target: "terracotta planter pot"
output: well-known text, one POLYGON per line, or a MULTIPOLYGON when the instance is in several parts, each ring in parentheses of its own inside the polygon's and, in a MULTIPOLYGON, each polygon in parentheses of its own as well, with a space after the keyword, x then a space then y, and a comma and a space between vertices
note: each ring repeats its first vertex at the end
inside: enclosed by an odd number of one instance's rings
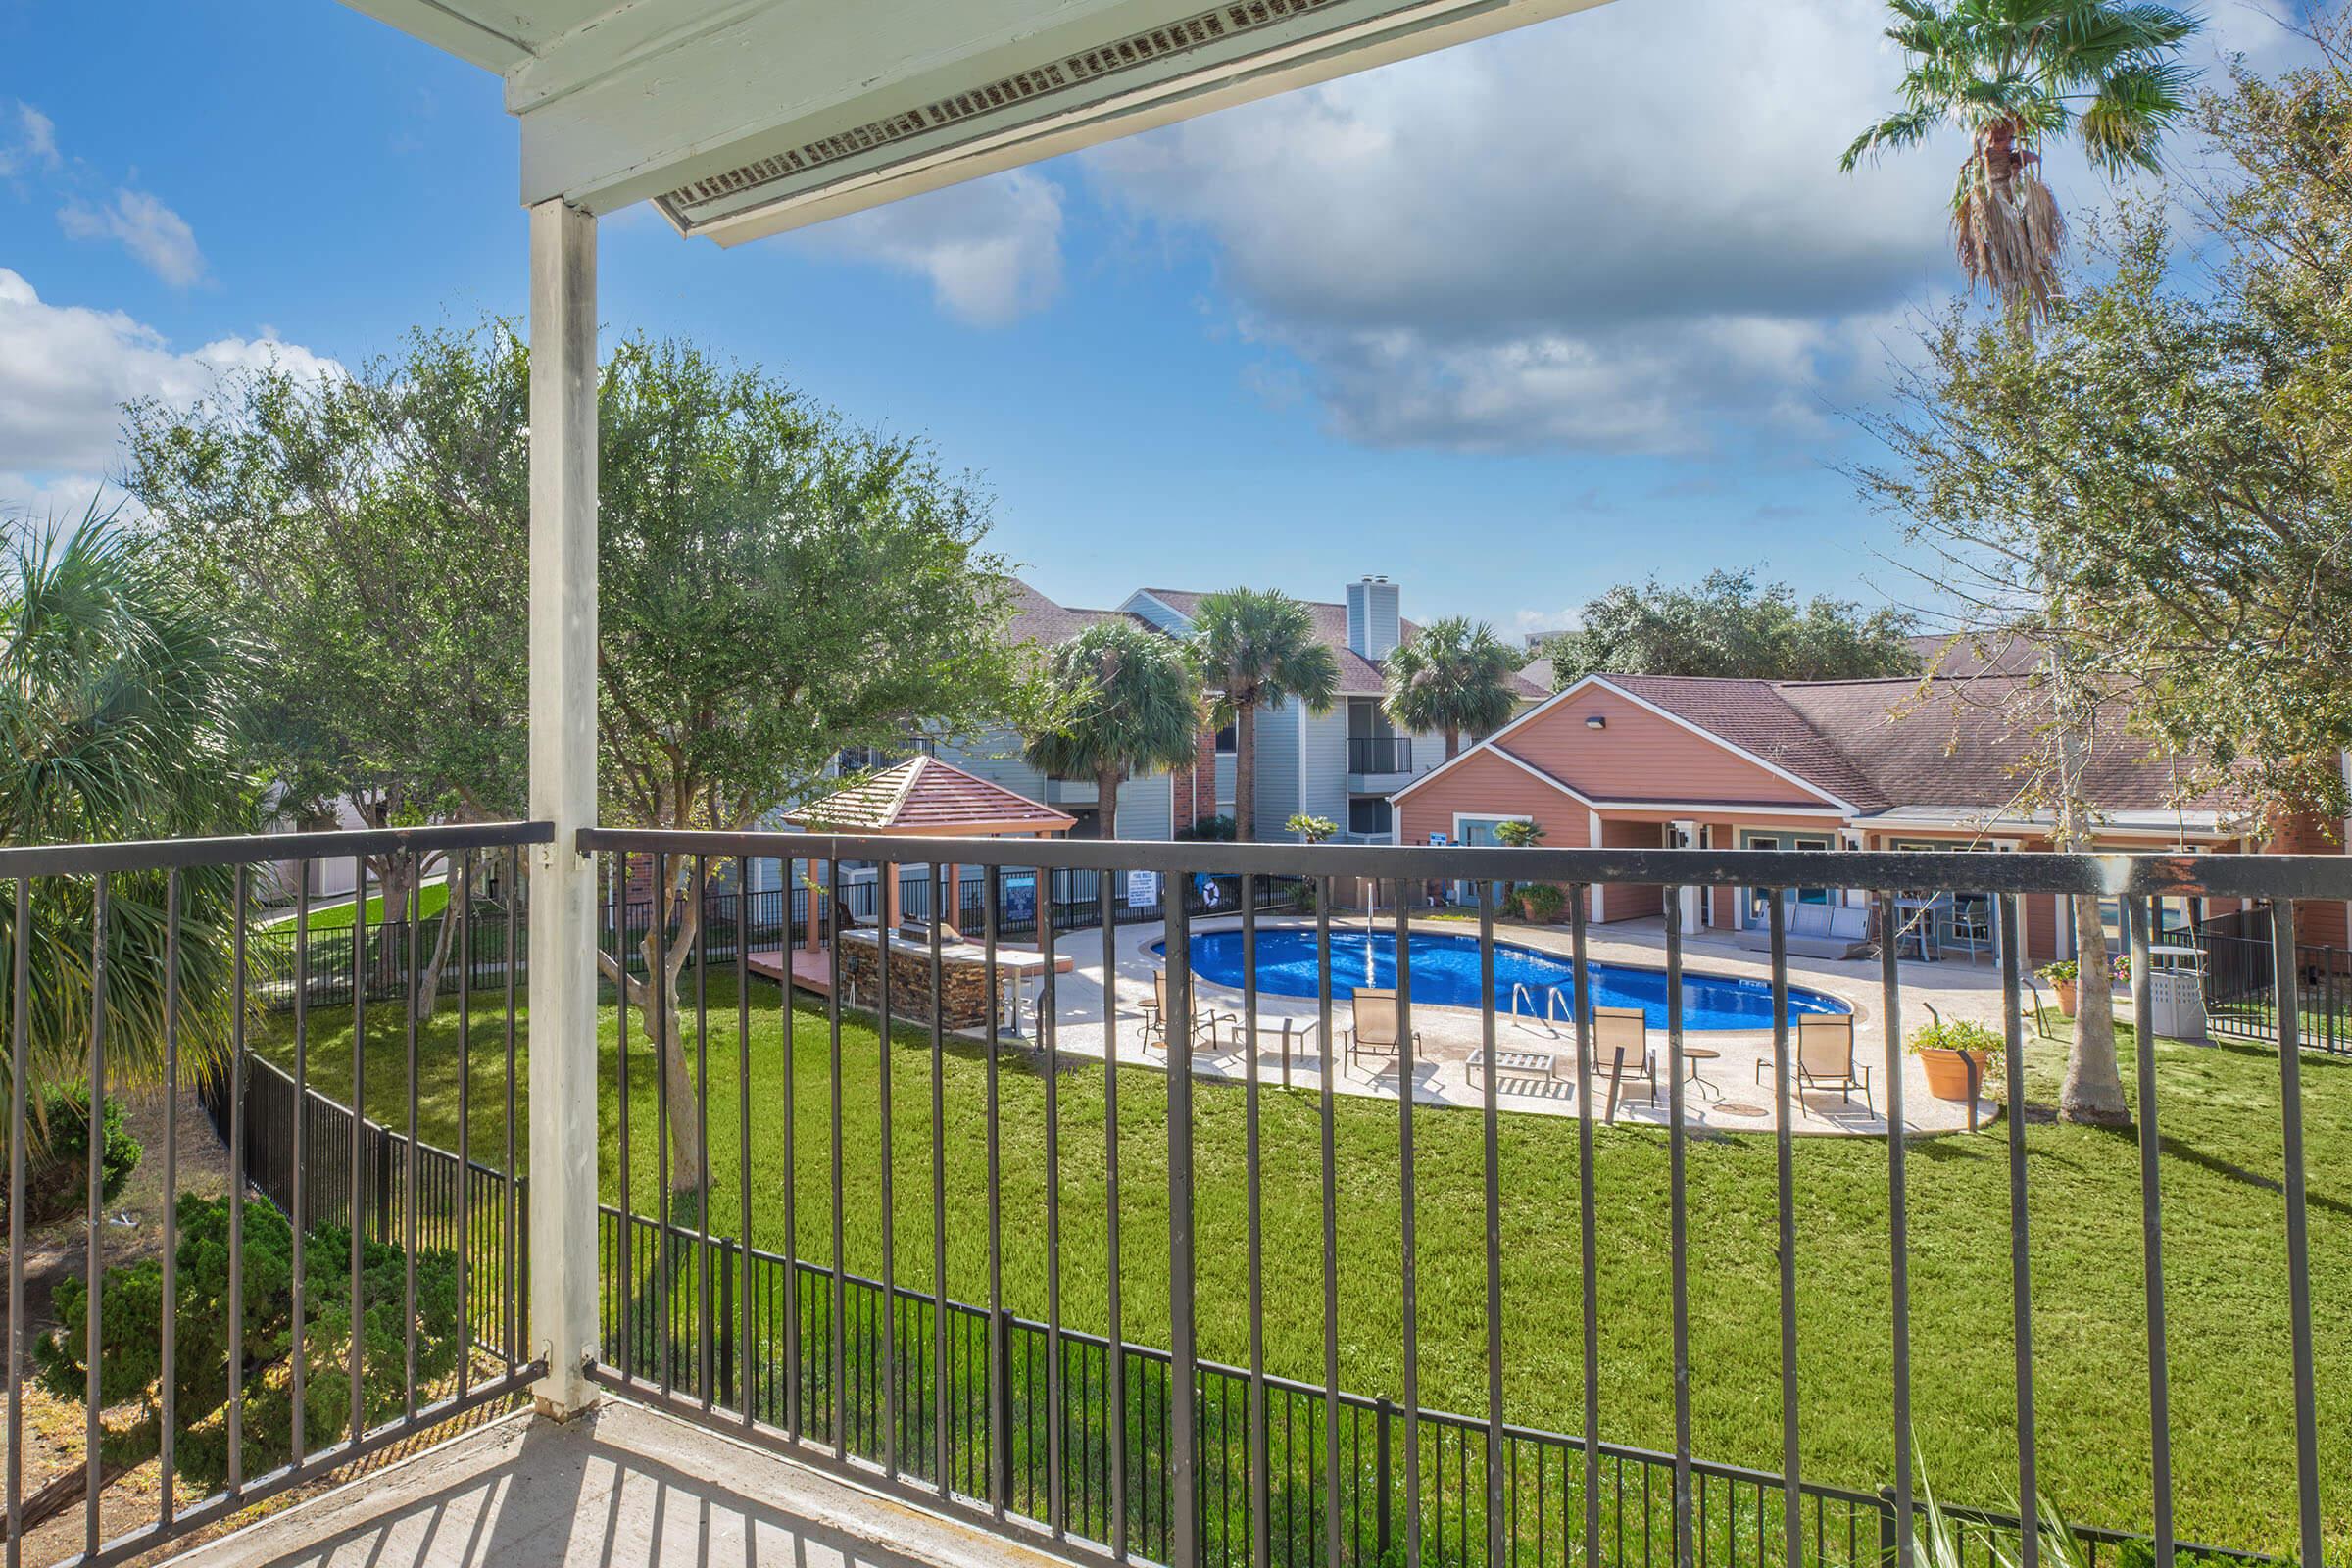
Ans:
POLYGON ((2059 1009, 2063 1017, 2072 1018, 2076 1015, 2078 996, 2076 982, 2068 980, 2053 980, 2051 984, 2057 998, 2059 1009))
POLYGON ((1970 1100, 1970 1065, 1973 1059, 1977 1086, 1981 1093, 1988 1068, 1988 1055, 1982 1052, 1964 1052, 1942 1048, 1930 1048, 1919 1052, 1929 1090, 1934 1097, 1943 1101, 1964 1102, 1970 1100))

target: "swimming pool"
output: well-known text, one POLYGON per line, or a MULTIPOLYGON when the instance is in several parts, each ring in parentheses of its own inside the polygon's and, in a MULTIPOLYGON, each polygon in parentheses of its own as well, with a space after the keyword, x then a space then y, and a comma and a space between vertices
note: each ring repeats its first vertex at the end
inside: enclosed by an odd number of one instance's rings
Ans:
MULTIPOLYGON (((1412 1000, 1434 1005, 1480 1006, 1478 942, 1472 937, 1416 931, 1410 938, 1412 1000)), ((1684 976, 1684 1025, 1693 1031, 1770 1028, 1773 1015, 1770 982, 1686 970, 1684 976)), ((1508 1014, 1516 985, 1526 984, 1535 999, 1521 1008, 1542 1015, 1547 1006, 1546 993, 1558 987, 1564 1018, 1573 991, 1573 967, 1566 957, 1499 941, 1494 945, 1495 1006, 1508 1014)), ((1311 998, 1317 994, 1317 952, 1313 931, 1271 927, 1257 935, 1257 977, 1261 994, 1311 998)), ((1334 930, 1331 935, 1333 991, 1341 1003, 1354 987, 1393 988, 1396 984, 1396 934, 1334 930)), ((1592 961, 1588 968, 1594 1006, 1642 1006, 1652 1028, 1666 1027, 1666 975, 1663 970, 1592 961)), ((1227 930, 1194 935, 1190 948, 1195 974, 1207 982, 1240 991, 1244 980, 1242 932, 1227 930)), ((1825 994, 1791 985, 1788 994, 1789 1015, 1850 1012, 1848 1004, 1825 994)))

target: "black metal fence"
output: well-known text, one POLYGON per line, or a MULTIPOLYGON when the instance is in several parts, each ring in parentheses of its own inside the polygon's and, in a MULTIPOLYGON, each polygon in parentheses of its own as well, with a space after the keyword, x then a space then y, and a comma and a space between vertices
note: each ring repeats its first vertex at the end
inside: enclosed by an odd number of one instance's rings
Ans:
MULTIPOLYGON (((1911 1457, 1908 1137, 1886 1140, 1887 1252, 1893 1307, 1893 1472, 1886 1492, 1855 1491, 1798 1472, 1796 1213, 1786 902, 1771 898, 1773 1140, 1777 1154, 1781 1474, 1717 1465, 1691 1452, 1688 1016, 1679 899, 1666 899, 1663 1049, 1670 1311, 1654 1327, 1673 1349, 1676 1447, 1651 1453, 1600 1439, 1595 1059, 1585 895, 1595 884, 1767 888, 1818 883, 1873 889, 1886 923, 1898 891, 1936 886, 1986 896, 2000 929, 2008 1103, 2025 1104, 2021 899, 2113 891, 2113 865, 2094 858, 1713 851, 1574 851, 964 841, 924 845, 938 860, 975 866, 990 889, 1038 865, 1094 874, 1105 991, 1082 1005, 1110 1035, 1119 1016, 1114 899, 1129 867, 1168 877, 1316 877, 1316 1039, 1334 1040, 1333 882, 1360 876, 1391 884, 1396 976, 1382 1031, 1355 1042, 1394 1054, 1396 1083, 1417 1082, 1409 894, 1427 881, 1476 886, 1484 1051, 1495 1050, 1494 913, 1502 886, 1536 879, 1569 887, 1575 1079, 1585 1422, 1578 1433, 1535 1431, 1505 1419, 1498 1074, 1483 1073, 1486 1411, 1435 1409, 1420 1396, 1415 1095, 1396 1095, 1394 1165, 1345 1173, 1354 1202, 1367 1177, 1397 1199, 1401 1265, 1369 1289, 1394 1293, 1402 1373, 1392 1403, 1342 1390, 1334 1065, 1319 1073, 1324 1380, 1293 1382, 1266 1371, 1259 1050, 1240 1040, 1245 1144, 1216 1150, 1247 1214, 1247 1296, 1199 1297, 1194 1053, 1167 1050, 1165 1196, 1168 1348, 1137 1345, 1121 1330, 1118 1062, 1102 1055, 1102 1209, 1086 1217, 1108 1286, 1105 1336, 1080 1334, 1062 1324, 1059 1083, 1088 1065, 1058 1052, 1057 1036, 1078 1022, 1053 996, 1055 917, 1041 924, 1045 1215, 1014 1244, 1045 1262, 1046 1323, 1008 1316, 1004 1300, 997 1020, 988 1022, 986 1110, 951 1134, 943 1108, 943 1026, 932 1023, 930 1279, 946 1278, 948 1138, 976 1138, 986 1150, 988 1202, 955 1223, 988 1226, 988 1306, 850 1273, 842 1257, 843 1082, 840 988, 829 1004, 835 1246, 830 1266, 792 1261, 644 1216, 670 1183, 667 1077, 654 1073, 655 1123, 634 1133, 658 1173, 631 1201, 630 1017, 624 1007, 612 1099, 620 1200, 605 1211, 606 1383, 668 1408, 852 1468, 890 1488, 1042 1532, 1068 1545, 1188 1565, 1576 1562, 1601 1566, 1915 1562, 1933 1523, 1911 1457), (1250 1334, 1250 1365, 1218 1364, 1198 1353, 1203 1310, 1250 1334)), ((2094 1557, 2174 1562, 2169 1391, 2174 1343, 2167 1339, 2155 1043, 2143 1030, 2135 1062, 2154 1531, 2068 1530, 2094 1557)), ((2025 1119, 2007 1121, 2009 1342, 2015 1344, 2022 1518, 1945 1507, 1939 1517, 1973 1522, 1962 1553, 1990 1560, 2004 1534, 2029 1563, 2058 1522, 2041 1514, 2033 1423, 2035 1361, 2025 1119)), ((2278 1053, 2293 1398, 2294 1485, 2303 1561, 2320 1561, 2319 1452, 2298 1050, 2278 1053)), ((2149 948, 2157 896, 2352 893, 2352 863, 2203 857, 2137 860, 2122 893, 2131 925, 2138 1014, 2151 1015, 2149 948)), ((904 852, 883 840, 589 830, 581 843, 628 867, 827 853, 822 863, 904 852)), ((1195 1039, 1190 901, 1169 901, 1162 1039, 1195 1039)), ((897 1258, 890 1071, 873 1085, 879 1148, 880 1257, 897 1258)), ((709 1197, 747 1235, 755 1215, 748 1115, 735 1192, 709 1197)), ((1887 1124, 1906 1127, 1900 1032, 1882 1030, 1887 1124)), ((985 968, 1005 964, 1003 898, 983 896, 978 923, 985 968)), ((1878 1017, 1904 1017, 1897 956, 1881 955, 1878 1017)), ((1256 1030, 1258 972, 1245 960, 1242 1010, 1221 1031, 1256 1030)), ((753 1100, 747 1024, 737 1045, 738 1106, 753 1100)), ((794 1089, 782 1084, 783 1167, 793 1169, 794 1089)), ((2272 914, 2273 943, 2293 952, 2291 903, 2272 914)), ((2299 1028, 2292 992, 2281 992, 2279 1026, 2291 1046, 2299 1028)), ((1240 900, 1244 952, 1256 939, 1257 901, 1240 900)), ((946 992, 935 922, 929 988, 946 992)), ((796 1235, 788 1183, 782 1230, 796 1235)))
MULTIPOLYGON (((284 1262, 256 1269, 250 1253, 248 1183, 228 1182, 219 1225, 225 1257, 200 1250, 194 1290, 210 1290, 218 1267, 225 1300, 182 1293, 179 1117, 166 1113, 161 1148, 145 1154, 162 1166, 153 1264, 125 1260, 102 1181, 103 1139, 89 1139, 80 1317, 84 1421, 78 1563, 123 1562, 531 1384, 543 1370, 523 1349, 518 1175, 512 1167, 518 1010, 513 912, 501 922, 504 1029, 481 1023, 463 1005, 461 1124, 470 1107, 472 1058, 503 1061, 509 1131, 502 1167, 428 1147, 416 1137, 419 1030, 407 1025, 408 1127, 396 1135, 308 1092, 316 1009, 333 998, 348 1005, 353 1098, 363 1104, 374 955, 309 929, 308 874, 297 882, 298 923, 284 966, 256 951, 253 891, 265 868, 291 859, 350 858, 362 880, 367 859, 442 858, 466 868, 492 859, 514 887, 522 847, 553 840, 547 824, 491 825, 147 843, 0 848, 0 874, 15 884, 7 917, 9 1175, 6 1520, 11 1568, 21 1559, 27 1525, 24 1422, 31 1335, 25 1295, 27 1096, 33 1085, 74 1083, 95 1105, 135 1078, 159 1082, 167 1107, 199 1094, 239 1168, 292 1218, 284 1262), (149 1521, 108 1537, 122 1435, 101 1418, 113 1403, 152 1404, 160 1477, 149 1521), (254 1014, 274 1004, 291 1008, 292 1077, 255 1059, 246 1048, 254 1014), (157 1360, 109 1356, 109 1318, 127 1309, 138 1336, 150 1311, 158 1318, 157 1360), (312 1377, 341 1384, 349 1399, 311 1400, 312 1377), (321 1237, 341 1237, 332 1258, 311 1250, 321 1237), (191 1303, 208 1321, 182 1324, 191 1303)), ((416 996, 418 928, 392 945, 402 997, 416 996)), ((477 973, 471 960, 454 965, 459 996, 469 1004, 477 973)))
MULTIPOLYGON (((1124 1411, 1110 1408, 1109 1340, 900 1287, 886 1314, 880 1281, 759 1249, 646 1215, 624 1217, 601 1205, 601 1299, 607 1359, 710 1411, 735 1413, 875 1465, 898 1453, 904 1475, 1038 1519, 1059 1516, 1064 1531, 1151 1561, 1170 1560, 1172 1357, 1154 1347, 1122 1346, 1124 1411), (1127 1491, 1124 1539, 1112 1506, 1115 1473, 1148 1481, 1127 1491)), ((309 1181, 295 1182, 295 1084, 274 1064, 249 1057, 242 1101, 247 1179, 290 1216, 300 1201, 307 1227, 350 1218, 378 1241, 401 1244, 413 1200, 418 1247, 469 1256, 469 1319, 479 1348, 514 1345, 527 1289, 527 1177, 405 1136, 314 1092, 303 1098, 309 1181)), ((1387 1565, 1403 1550, 1405 1411, 1391 1400, 1264 1377, 1267 1561, 1297 1568, 1332 1561, 1387 1565), (1325 1494, 1337 1477, 1336 1538, 1325 1494)), ((1603 1443, 1589 1474, 1580 1438, 1506 1424, 1498 1452, 1505 1483, 1498 1527, 1508 1562, 1568 1562, 1594 1475, 1606 1564, 1674 1562, 1673 1455, 1603 1443)), ((1252 1562, 1251 1376, 1247 1369, 1204 1360, 1195 1369, 1200 1561, 1219 1565, 1252 1562)), ((1493 1434, 1484 1419, 1425 1407, 1412 1425, 1420 1445, 1422 1563, 1483 1562, 1491 1530, 1483 1482, 1493 1434)), ((1776 1553, 1787 1516, 1780 1476, 1693 1459, 1695 1560, 1708 1564, 1763 1563, 1776 1553)), ((1802 1482, 1796 1522, 1805 1563, 1855 1567, 1891 1561, 1896 1532, 1895 1495, 1802 1482)), ((232 1137, 230 1078, 213 1078, 201 1092, 217 1131, 232 1137)), ((2015 1534, 2016 1520, 1992 1510, 1956 1509, 1985 1539, 2015 1534)), ((2095 1530, 2083 1535, 2094 1561, 2145 1539, 2095 1530)))
MULTIPOLYGON (((2265 910, 2223 915, 2200 925, 2195 936, 2203 956, 2205 1001, 2209 1031, 2219 1037, 2274 1044, 2278 1043, 2280 994, 2275 952, 2268 931, 2249 929, 2265 918, 2265 910)), ((2352 1054, 2352 951, 2333 946, 2297 943, 2294 952, 2292 991, 2299 1017, 2299 1037, 2304 1048, 2352 1054)))

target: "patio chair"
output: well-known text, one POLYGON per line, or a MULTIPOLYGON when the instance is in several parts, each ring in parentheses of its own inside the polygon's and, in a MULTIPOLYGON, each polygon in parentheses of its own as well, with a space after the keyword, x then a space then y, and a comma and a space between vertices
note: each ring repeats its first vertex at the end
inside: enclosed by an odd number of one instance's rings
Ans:
MULTIPOLYGON (((1146 1051, 1156 1041, 1166 1054, 1165 1021, 1168 1010, 1166 971, 1154 971, 1152 997, 1141 1004, 1140 1040, 1146 1051)), ((1238 1015, 1230 1011, 1204 1006, 1201 1003, 1196 985, 1192 1020, 1195 1051, 1204 1044, 1213 1048, 1217 1043, 1216 1030, 1220 1024, 1238 1023, 1238 1015)))
MULTIPOLYGON (((1396 990, 1361 988, 1351 992, 1351 1027, 1342 1032, 1348 1059, 1351 1063, 1364 1054, 1399 1057, 1402 1032, 1396 990)), ((1421 1032, 1412 1031, 1412 1043, 1417 1052, 1422 1044, 1421 1032)))
MULTIPOLYGON (((1796 1015, 1796 1048, 1794 1069, 1798 1083, 1800 1110, 1803 1091, 1838 1089, 1844 1103, 1850 1103, 1850 1093, 1858 1088, 1864 1095, 1866 1107, 1875 1115, 1869 1066, 1855 1060, 1853 1015, 1801 1013, 1796 1015)), ((1760 1085, 1773 1064, 1769 1055, 1756 1064, 1756 1079, 1760 1085)))
POLYGON ((1648 1087, 1648 1103, 1655 1105, 1657 1091, 1656 1060, 1647 1036, 1646 1012, 1641 1007, 1595 1006, 1592 1010, 1593 1071, 1607 1075, 1610 1081, 1609 1114, 1611 1118, 1625 1079, 1644 1080, 1648 1087))

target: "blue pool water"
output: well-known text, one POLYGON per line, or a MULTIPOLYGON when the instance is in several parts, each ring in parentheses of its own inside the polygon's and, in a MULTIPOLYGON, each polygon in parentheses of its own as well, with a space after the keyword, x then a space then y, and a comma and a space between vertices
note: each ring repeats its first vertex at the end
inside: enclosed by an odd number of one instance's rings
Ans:
MULTIPOLYGON (((1415 931, 1410 938, 1412 998, 1419 1003, 1473 1007, 1480 1005, 1478 942, 1470 937, 1415 931)), ((1685 1028, 1693 1031, 1769 1028, 1773 1016, 1769 982, 1684 971, 1685 1028)), ((1525 983, 1535 995, 1521 1009, 1543 1014, 1547 991, 1557 986, 1564 1004, 1573 997, 1573 970, 1568 958, 1499 941, 1494 947, 1495 1006, 1506 1014, 1511 1009, 1514 986, 1525 983)), ((1317 995, 1317 949, 1313 931, 1278 927, 1258 932, 1257 972, 1260 993, 1293 997, 1317 995)), ((1334 930, 1331 935, 1333 995, 1342 1000, 1354 987, 1395 988, 1396 966, 1396 934, 1334 930)), ((1589 967, 1593 1005, 1642 1007, 1652 1028, 1664 1028, 1667 1022, 1665 971, 1593 961, 1589 967)), ((1194 935, 1190 949, 1195 973, 1205 981, 1239 991, 1244 979, 1242 932, 1229 930, 1194 935)), ((1848 1004, 1818 992, 1791 986, 1788 995, 1789 1013, 1847 1013, 1848 1004)))

